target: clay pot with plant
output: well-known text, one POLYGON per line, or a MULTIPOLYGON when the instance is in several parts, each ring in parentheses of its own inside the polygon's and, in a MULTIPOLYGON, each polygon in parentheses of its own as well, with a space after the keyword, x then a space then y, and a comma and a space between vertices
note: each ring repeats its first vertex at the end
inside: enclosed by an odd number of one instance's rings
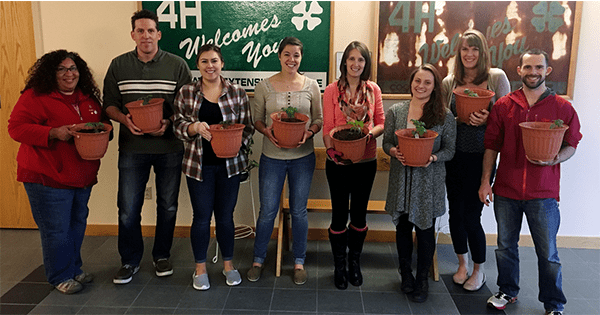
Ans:
POLYGON ((456 108, 457 116, 460 121, 464 123, 468 123, 470 114, 474 112, 478 112, 484 109, 488 109, 491 98, 496 94, 494 92, 486 89, 478 88, 470 88, 466 89, 458 88, 453 91, 453 93, 455 96, 456 104, 456 108))
POLYGON ((152 98, 152 94, 134 101, 126 104, 125 105, 131 115, 131 118, 134 124, 144 133, 149 133, 157 131, 162 127, 161 121, 163 118, 163 108, 164 98, 152 98))
POLYGON ((246 126, 243 124, 236 124, 230 121, 224 121, 218 124, 209 125, 209 130, 212 136, 210 142, 216 156, 220 158, 232 158, 237 156, 241 147, 244 127, 246 126))
POLYGON ((307 115, 299 113, 296 107, 289 106, 286 108, 281 108, 281 111, 274 112, 270 115, 272 122, 272 131, 274 136, 277 140, 280 147, 285 148, 296 148, 303 138, 306 130, 306 124, 310 118, 307 115))
POLYGON ((101 122, 89 122, 85 123, 77 124, 71 128, 71 131, 75 132, 74 139, 75 145, 78 152, 82 159, 89 160, 97 160, 102 158, 105 154, 107 150, 110 137, 110 133, 112 130, 112 126, 101 122))
POLYGON ((551 122, 523 122, 518 125, 521 127, 523 143, 526 156, 530 159, 545 162, 553 160, 558 153, 562 145, 564 135, 569 126, 565 125, 563 121, 559 119, 551 122))
POLYGON ((344 125, 337 126, 332 129, 329 134, 332 140, 333 146, 335 150, 341 152, 343 159, 351 160, 354 164, 358 162, 363 158, 367 142, 366 139, 368 135, 368 131, 362 121, 352 121, 344 125))
POLYGON ((416 128, 408 128, 395 131, 398 141, 398 149, 403 155, 405 159, 404 165, 415 167, 419 167, 427 165, 433 149, 435 139, 438 135, 438 133, 431 130, 427 130, 423 122, 411 119, 416 128))

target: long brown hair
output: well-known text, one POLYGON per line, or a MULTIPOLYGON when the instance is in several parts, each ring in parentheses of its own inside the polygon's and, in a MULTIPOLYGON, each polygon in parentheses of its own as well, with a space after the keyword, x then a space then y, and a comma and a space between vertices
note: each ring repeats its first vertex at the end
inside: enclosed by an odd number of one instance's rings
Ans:
POLYGON ((365 60, 365 65, 362 73, 360 77, 360 81, 366 81, 370 79, 371 73, 371 55, 368 48, 364 43, 357 41, 353 41, 346 47, 342 57, 342 61, 340 65, 340 71, 341 75, 338 81, 338 86, 341 87, 347 85, 347 67, 346 63, 350 53, 353 49, 357 49, 365 60))
POLYGON ((460 53, 461 48, 464 42, 469 47, 477 47, 479 50, 479 57, 477 63, 477 74, 472 83, 478 85, 482 83, 488 79, 489 71, 491 67, 491 61, 490 54, 486 38, 482 33, 473 29, 464 32, 461 36, 460 45, 458 48, 458 52, 454 69, 454 76, 458 85, 465 85, 464 76, 465 74, 464 67, 460 53))
MULTIPOLYGON (((434 88, 429 99, 423 107, 423 114, 420 119, 426 126, 429 129, 437 125, 443 125, 445 118, 446 111, 442 100, 441 83, 440 75, 437 69, 432 64, 423 64, 414 70, 411 74, 409 82, 411 87, 415 76, 418 71, 428 71, 433 74, 434 80, 434 88)), ((412 95, 412 87, 411 90, 411 97, 412 95)))

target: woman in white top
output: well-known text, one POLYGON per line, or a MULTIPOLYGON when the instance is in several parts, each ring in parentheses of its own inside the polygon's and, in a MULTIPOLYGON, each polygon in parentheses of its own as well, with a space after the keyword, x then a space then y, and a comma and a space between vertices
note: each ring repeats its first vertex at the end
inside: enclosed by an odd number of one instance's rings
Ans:
POLYGON ((266 255, 268 243, 273 230, 274 220, 279 210, 280 198, 286 176, 288 177, 289 188, 290 212, 292 220, 294 267, 294 283, 300 285, 306 282, 307 274, 303 267, 306 254, 307 235, 308 233, 307 202, 315 164, 313 137, 322 128, 322 115, 320 90, 316 81, 301 74, 299 69, 303 54, 303 45, 299 39, 292 37, 285 37, 279 45, 278 55, 282 71, 256 85, 252 114, 256 130, 264 135, 262 153, 260 160, 259 179, 260 212, 257 222, 253 264, 247 274, 248 280, 253 282, 259 280, 266 255), (302 140, 296 148, 282 148, 272 133, 270 114, 289 106, 297 107, 299 113, 305 114, 310 118, 302 140))

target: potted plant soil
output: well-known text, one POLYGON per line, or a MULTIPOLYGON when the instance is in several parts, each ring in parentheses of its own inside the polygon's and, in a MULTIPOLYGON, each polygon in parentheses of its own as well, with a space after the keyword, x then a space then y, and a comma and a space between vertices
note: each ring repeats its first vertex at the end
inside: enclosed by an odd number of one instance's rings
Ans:
POLYGON ((552 122, 523 122, 518 125, 521 126, 523 143, 526 155, 529 159, 534 160, 544 161, 544 162, 553 160, 560 150, 563 140, 564 134, 569 127, 566 125, 559 119, 552 122))
POLYGON ((332 140, 333 144, 335 150, 343 153, 342 159, 348 159, 355 163, 359 162, 363 157, 366 146, 366 138, 368 135, 368 131, 366 132, 362 121, 353 121, 348 123, 345 125, 341 125, 333 128, 329 134, 332 140))
POLYGON ((455 94, 456 105, 456 109, 457 115, 460 121, 464 123, 468 123, 470 114, 474 112, 477 112, 483 109, 488 109, 491 98, 496 94, 494 92, 486 89, 476 88, 472 88, 466 89, 458 88, 453 91, 454 96, 455 94))
POLYGON ((410 128, 397 130, 395 133, 398 140, 398 149, 404 156, 406 166, 419 167, 427 164, 432 153, 435 139, 438 135, 438 133, 434 131, 426 129, 423 122, 412 119, 411 122, 414 124, 416 128, 410 128))
POLYGON ((163 106, 164 98, 154 98, 150 95, 126 104, 125 105, 132 117, 133 123, 145 133, 150 133, 158 130, 162 127, 161 121, 163 117, 163 106))
POLYGON ((107 151, 110 133, 112 129, 112 126, 108 124, 104 124, 100 122, 91 122, 85 123, 78 124, 70 129, 75 132, 74 141, 77 150, 82 159, 89 160, 97 160, 103 157, 107 151))
POLYGON ((210 125, 209 129, 212 136, 211 145, 216 156, 220 158, 232 158, 238 155, 242 142, 243 131, 246 125, 242 124, 235 124, 230 121, 226 121, 218 124, 210 125))
POLYGON ((299 113, 297 108, 289 106, 271 114, 273 135, 278 141, 279 146, 283 148, 296 148, 301 140, 302 141, 305 131, 305 126, 309 119, 309 116, 299 113))

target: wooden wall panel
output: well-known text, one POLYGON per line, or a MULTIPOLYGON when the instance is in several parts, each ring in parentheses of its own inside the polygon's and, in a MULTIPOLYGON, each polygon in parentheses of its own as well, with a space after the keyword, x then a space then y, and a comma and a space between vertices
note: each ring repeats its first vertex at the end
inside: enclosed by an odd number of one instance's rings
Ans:
POLYGON ((27 196, 22 184, 16 181, 17 164, 15 159, 20 145, 9 137, 7 129, 7 123, 11 112, 24 86, 28 70, 36 60, 32 11, 31 2, 0 1, 0 114, 0 228, 37 228, 32 217, 27 196))

